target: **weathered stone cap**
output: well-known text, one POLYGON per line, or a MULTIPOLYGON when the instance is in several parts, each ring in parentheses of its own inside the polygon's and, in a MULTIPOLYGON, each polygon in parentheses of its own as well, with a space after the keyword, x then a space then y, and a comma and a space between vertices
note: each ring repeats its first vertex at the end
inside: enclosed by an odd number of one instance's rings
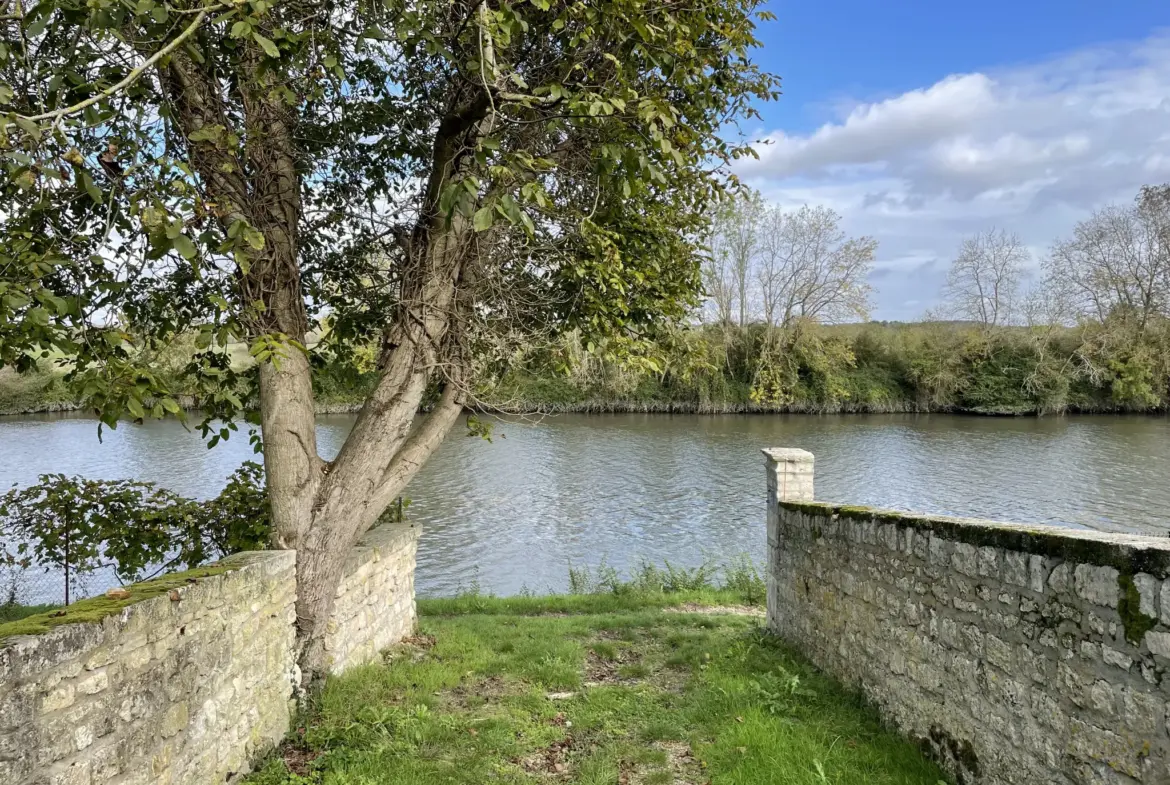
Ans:
POLYGON ((807 501, 781 500, 780 508, 816 516, 827 516, 911 528, 946 539, 981 547, 994 547, 1046 556, 1063 560, 1112 567, 1127 574, 1147 573, 1161 579, 1170 578, 1170 538, 1107 532, 1048 524, 1026 524, 970 518, 922 514, 866 507, 807 501))
POLYGON ((814 460, 814 456, 811 452, 797 448, 767 448, 760 450, 769 460, 780 463, 788 462, 786 463, 810 462, 814 460))

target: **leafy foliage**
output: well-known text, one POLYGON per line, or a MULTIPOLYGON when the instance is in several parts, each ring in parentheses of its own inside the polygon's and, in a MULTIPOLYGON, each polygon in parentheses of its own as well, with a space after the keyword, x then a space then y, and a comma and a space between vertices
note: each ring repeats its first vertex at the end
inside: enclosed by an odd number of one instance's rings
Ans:
POLYGON ((245 340, 260 363, 300 350, 309 321, 329 315, 328 345, 364 344, 387 328, 415 280, 419 255, 442 232, 459 232, 480 262, 463 283, 478 304, 461 334, 484 368, 500 368, 510 343, 576 327, 609 357, 646 355, 648 330, 696 304, 701 213, 723 190, 729 162, 749 148, 724 139, 728 121, 753 114, 752 101, 777 96, 777 81, 750 63, 757 0, 663 5, 649 0, 305 3, 300 0, 42 1, 0 18, 0 189, 6 208, 0 219, 0 366, 31 371, 39 358, 65 362, 68 383, 105 422, 179 414, 175 378, 157 368, 160 351, 195 331, 199 340, 184 375, 211 417, 229 418, 243 407, 240 373, 225 356, 230 341, 245 340))
POLYGON ((574 349, 571 338, 554 352, 534 352, 511 374, 485 396, 502 408, 593 411, 802 411, 833 412, 962 411, 992 413, 1131 412, 1166 411, 1170 406, 1170 321, 1154 318, 1140 331, 1129 321, 1086 322, 1074 327, 987 327, 961 323, 805 325, 782 332, 757 323, 744 328, 711 325, 687 331, 663 347, 663 370, 657 373, 606 363, 574 349))
POLYGON ((248 461, 229 478, 225 489, 207 503, 188 499, 150 483, 127 480, 93 480, 56 474, 41 475, 37 484, 24 488, 14 488, 0 498, 0 561, 10 568, 28 569, 35 566, 59 571, 64 575, 66 604, 78 577, 109 566, 124 584, 181 566, 191 568, 231 553, 262 547, 271 526, 261 467, 248 461))

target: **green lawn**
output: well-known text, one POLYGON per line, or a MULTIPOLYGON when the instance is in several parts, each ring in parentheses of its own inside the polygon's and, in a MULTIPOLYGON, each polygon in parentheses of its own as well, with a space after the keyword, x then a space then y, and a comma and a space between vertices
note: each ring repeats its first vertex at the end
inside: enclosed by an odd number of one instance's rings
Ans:
MULTIPOLYGON (((686 599, 686 595, 491 599, 479 597, 423 602, 420 634, 386 655, 385 663, 359 668, 330 680, 314 712, 300 722, 283 750, 247 781, 252 785, 418 785, 546 782, 633 785, 726 783, 748 785, 938 785, 944 775, 913 746, 884 728, 859 698, 820 674, 762 630, 760 616, 673 611, 662 606, 686 599)), ((728 601, 729 594, 707 591, 689 596, 702 602, 728 601)))

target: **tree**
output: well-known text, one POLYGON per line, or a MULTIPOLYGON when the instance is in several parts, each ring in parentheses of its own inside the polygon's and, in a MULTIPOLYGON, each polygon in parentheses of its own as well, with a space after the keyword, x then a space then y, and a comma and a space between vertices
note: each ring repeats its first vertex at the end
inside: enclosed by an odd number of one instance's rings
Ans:
POLYGON ((1030 260, 1030 254, 1018 235, 1001 230, 992 229, 964 239, 949 271, 943 294, 948 310, 957 317, 978 322, 985 327, 992 327, 1009 322, 1018 306, 1019 291, 1026 267, 1030 260))
POLYGON ((306 3, 299 0, 46 0, 34 6, 1 0, 0 87, 4 209, 0 217, 0 362, 24 371, 53 353, 69 357, 69 383, 107 424, 179 412, 173 391, 150 364, 162 348, 196 330, 198 349, 187 376, 200 392, 211 442, 229 436, 234 425, 212 432, 212 417, 232 421, 255 395, 276 547, 298 549, 297 623, 302 671, 313 680, 323 671, 323 640, 345 551, 394 499, 447 433, 472 395, 471 374, 498 371, 513 345, 574 327, 607 357, 640 356, 658 327, 690 310, 699 290, 699 218, 723 194, 729 162, 750 149, 720 136, 729 120, 753 114, 753 102, 777 95, 777 81, 750 62, 758 0, 702 0, 682 5, 636 0, 446 0, 306 3), (327 349, 378 341, 378 380, 337 458, 326 462, 317 453, 307 332, 327 315, 327 349), (245 340, 259 368, 253 376, 232 365, 226 346, 245 340), (425 400, 431 412, 414 428, 411 423, 425 400))
POLYGON ((732 313, 738 308, 738 323, 741 328, 747 324, 750 307, 748 287, 758 247, 758 215, 763 208, 762 197, 756 191, 733 195, 716 209, 712 223, 711 255, 705 270, 709 293, 724 324, 732 324, 732 313))
POLYGON ((848 238, 840 226, 840 216, 830 208, 804 206, 794 212, 786 212, 776 205, 766 211, 761 221, 758 276, 765 318, 769 326, 787 327, 797 318, 826 322, 868 318, 871 288, 867 281, 876 253, 877 241, 870 237, 848 238))
POLYGON ((1068 301, 1076 317, 1093 318, 1102 322, 1112 319, 1131 321, 1143 332, 1153 316, 1167 315, 1170 305, 1170 186, 1143 187, 1132 206, 1107 206, 1075 226, 1072 237, 1055 243, 1044 265, 1049 285, 1068 301))

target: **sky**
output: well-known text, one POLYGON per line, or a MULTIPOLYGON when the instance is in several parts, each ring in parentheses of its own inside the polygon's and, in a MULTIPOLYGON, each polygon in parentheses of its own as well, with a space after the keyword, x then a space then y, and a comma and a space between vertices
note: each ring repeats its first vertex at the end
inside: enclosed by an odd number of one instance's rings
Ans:
POLYGON ((873 235, 880 243, 871 282, 875 290, 874 319, 913 320, 936 305, 946 270, 964 236, 996 227, 1017 233, 1031 250, 1035 268, 1054 240, 1070 234, 1075 224, 1106 204, 1131 202, 1142 184, 1170 182, 1170 0, 772 0, 767 6, 778 18, 760 25, 756 62, 782 79, 782 98, 760 106, 761 119, 746 121, 742 129, 756 144, 760 159, 740 161, 735 171, 771 201, 785 206, 824 205, 838 211, 849 235, 873 235))

